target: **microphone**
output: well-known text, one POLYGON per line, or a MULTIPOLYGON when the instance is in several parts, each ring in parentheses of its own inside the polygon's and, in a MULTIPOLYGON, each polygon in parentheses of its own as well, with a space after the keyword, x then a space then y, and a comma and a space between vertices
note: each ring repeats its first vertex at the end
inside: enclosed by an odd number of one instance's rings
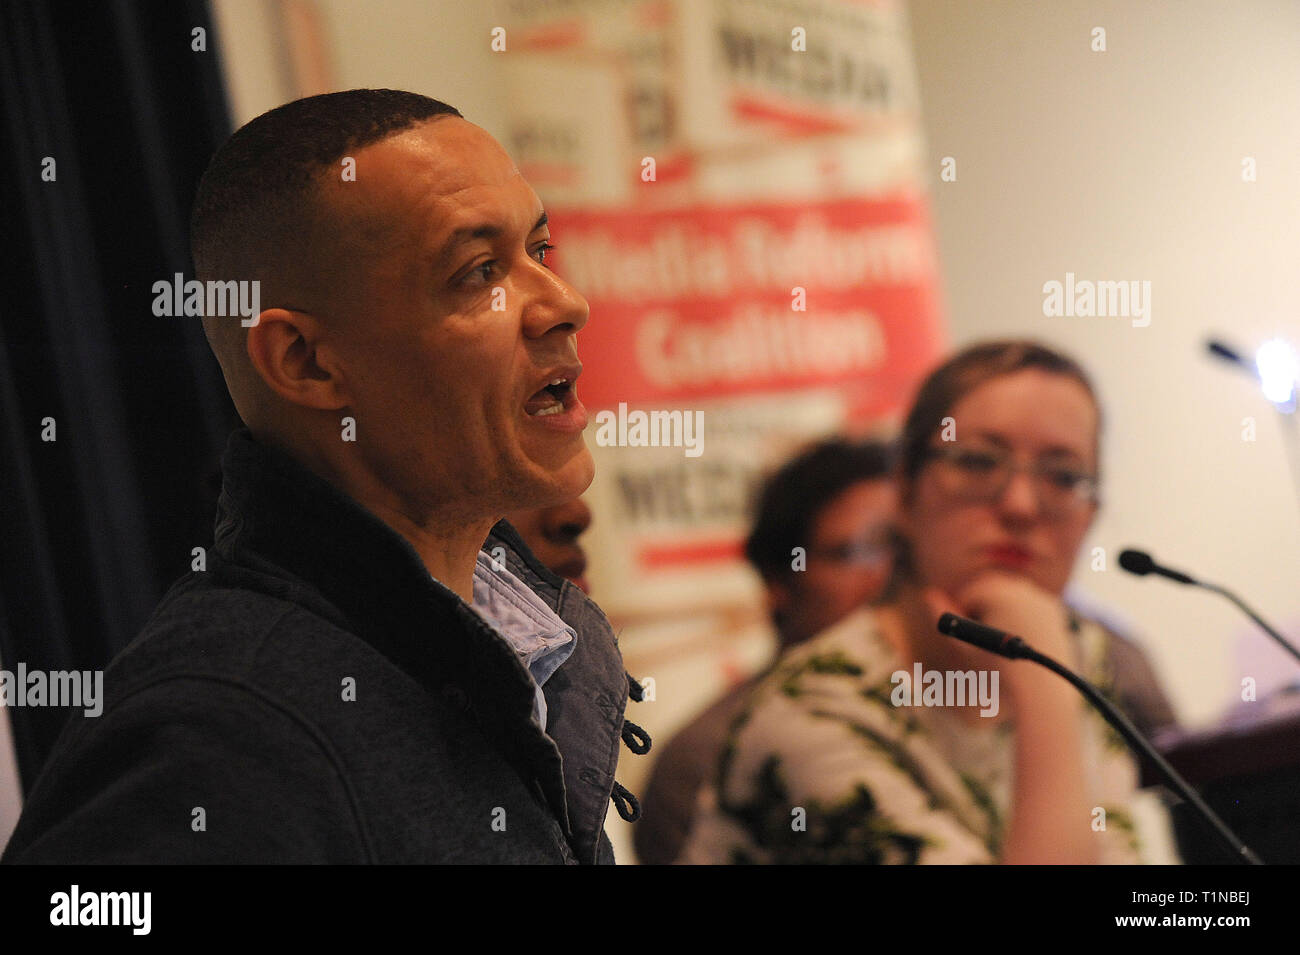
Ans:
POLYGON ((940 632, 994 653, 1013 659, 1027 658, 1032 651, 1022 639, 981 623, 950 613, 945 613, 939 618, 938 627, 940 632))
POLYGON ((1174 790, 1196 810, 1238 861, 1244 864, 1263 865, 1263 861, 1239 839, 1116 706, 1104 697, 1095 686, 1055 660, 1034 650, 1020 638, 997 629, 950 613, 945 613, 939 618, 937 629, 943 634, 1012 659, 1026 659, 1039 664, 1061 676, 1078 689, 1085 697, 1134 749, 1153 763, 1160 771, 1174 790))
POLYGON ((1122 568, 1131 573, 1138 576, 1143 576, 1154 573, 1185 584, 1198 584, 1196 580, 1188 575, 1162 566, 1156 563, 1150 555, 1144 552, 1132 549, 1125 549, 1119 556, 1119 563, 1122 568))
POLYGON ((1230 601, 1248 616, 1291 655, 1300 661, 1300 650, 1265 621, 1239 597, 1225 588, 1198 580, 1184 573, 1161 566, 1148 553, 1132 549, 1126 549, 1119 556, 1118 562, 1123 569, 1138 576, 1143 576, 1153 573, 1181 583, 1193 585, 1221 595, 1230 601))
POLYGON ((1206 347, 1209 353, 1215 357, 1230 363, 1240 365, 1254 373, 1254 366, 1235 349, 1217 339, 1211 339, 1206 342, 1206 347))

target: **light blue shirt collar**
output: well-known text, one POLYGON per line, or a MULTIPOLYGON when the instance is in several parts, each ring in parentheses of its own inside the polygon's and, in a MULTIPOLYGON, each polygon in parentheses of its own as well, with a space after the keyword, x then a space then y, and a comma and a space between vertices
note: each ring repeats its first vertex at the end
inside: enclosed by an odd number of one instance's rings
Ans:
POLYGON ((576 647, 576 632, 567 624, 534 592, 499 561, 494 561, 487 553, 479 551, 473 581, 473 607, 514 650, 535 683, 534 718, 544 732, 547 724, 546 700, 541 687, 571 655, 576 647))

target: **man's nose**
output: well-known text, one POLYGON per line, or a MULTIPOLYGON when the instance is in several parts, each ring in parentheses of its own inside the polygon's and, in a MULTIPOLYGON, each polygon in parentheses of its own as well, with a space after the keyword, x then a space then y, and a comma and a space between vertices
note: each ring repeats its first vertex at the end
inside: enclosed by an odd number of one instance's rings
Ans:
POLYGON ((557 274, 544 266, 538 265, 535 273, 535 286, 528 290, 529 299, 524 308, 523 320, 526 333, 534 337, 541 337, 555 328, 567 325, 569 333, 576 333, 584 327, 589 317, 589 306, 584 297, 557 274))
POLYGON ((846 586, 844 592, 853 606, 860 606, 875 602, 881 595, 892 574, 892 567, 886 566, 858 567, 851 587, 846 586))
POLYGON ((574 541, 590 526, 592 513, 588 505, 580 498, 575 499, 547 512, 545 532, 551 539, 563 541, 574 541))

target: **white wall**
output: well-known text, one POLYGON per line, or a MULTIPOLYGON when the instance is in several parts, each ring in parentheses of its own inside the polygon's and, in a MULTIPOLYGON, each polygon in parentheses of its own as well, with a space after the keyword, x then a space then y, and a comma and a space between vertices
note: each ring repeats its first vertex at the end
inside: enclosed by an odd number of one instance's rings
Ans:
POLYGON ((1141 633, 1182 720, 1205 724, 1236 700, 1241 676, 1300 675, 1300 668, 1219 598, 1162 581, 1130 577, 1113 565, 1119 549, 1132 544, 1203 578, 1237 588, 1267 617, 1300 639, 1300 522, 1276 415, 1249 379, 1203 357, 1203 338, 1217 332, 1247 347, 1280 333, 1300 347, 1300 300, 1295 281, 1300 252, 1300 6, 1289 0, 1067 3, 910 0, 911 18, 929 147, 949 325, 956 345, 994 335, 1035 335, 1069 350, 1092 372, 1109 417, 1103 452, 1107 503, 1086 546, 1106 547, 1111 565, 1101 574, 1081 564, 1076 582, 1130 618, 1141 633), (1044 318, 1042 285, 1071 271, 1079 278, 1149 280, 1152 284, 1151 324, 1142 329, 1121 318, 1044 318), (1261 664, 1243 669, 1232 654, 1238 634, 1253 642, 1261 664), (957 182, 939 181, 940 159, 957 159, 957 182), (1107 52, 1090 52, 1091 29, 1106 28, 1107 52), (1256 157, 1258 182, 1242 182, 1244 156, 1256 157), (1242 419, 1257 418, 1257 441, 1242 441, 1242 419))
MULTIPOLYGON (((376 3, 353 0, 212 0, 237 127, 271 108, 298 97, 327 91, 366 87, 409 90, 440 99, 456 107, 470 120, 499 137, 504 113, 500 84, 495 81, 487 39, 491 17, 489 5, 475 0, 385 0, 376 3), (291 38, 296 30, 319 33, 324 70, 296 76, 291 38)), ((307 39, 299 54, 307 55, 312 39, 307 39)))

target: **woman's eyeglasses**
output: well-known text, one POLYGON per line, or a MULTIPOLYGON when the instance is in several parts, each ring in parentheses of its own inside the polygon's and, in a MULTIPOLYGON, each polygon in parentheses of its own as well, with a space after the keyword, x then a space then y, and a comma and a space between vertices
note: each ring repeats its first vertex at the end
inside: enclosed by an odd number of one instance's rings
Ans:
POLYGON ((927 448, 925 454, 926 459, 939 461, 938 476, 945 492, 954 497, 974 502, 994 501, 1004 493, 1014 474, 1023 471, 1031 476, 1041 508, 1045 515, 1053 517, 1067 516, 1099 501, 1099 483, 1097 475, 1068 463, 1040 460, 1020 465, 1009 450, 950 446, 927 448))

